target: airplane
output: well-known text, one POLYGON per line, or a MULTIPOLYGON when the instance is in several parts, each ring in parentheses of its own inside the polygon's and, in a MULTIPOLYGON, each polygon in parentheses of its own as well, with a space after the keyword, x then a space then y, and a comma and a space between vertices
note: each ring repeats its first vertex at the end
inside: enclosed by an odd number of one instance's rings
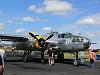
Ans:
POLYGON ((73 35, 72 33, 68 33, 68 32, 63 33, 55 32, 51 31, 51 32, 46 34, 46 35, 41 36, 33 33, 31 32, 29 32, 29 35, 32 37, 30 38, 18 36, 13 36, 5 35, 1 34, 0 37, 1 41, 12 41, 13 43, 12 45, 16 47, 17 49, 24 50, 23 59, 22 57, 23 61, 28 61, 30 57, 30 55, 32 52, 33 51, 41 51, 41 59, 43 63, 44 57, 44 53, 45 51, 51 49, 49 48, 54 48, 56 50, 57 58, 60 62, 61 61, 64 59, 64 54, 65 52, 74 53, 76 57, 73 62, 73 65, 78 65, 79 63, 78 56, 78 52, 80 51, 84 51, 88 49, 91 45, 92 44, 90 40, 91 39, 89 39, 85 37, 73 35), (43 37, 47 37, 46 39, 43 37))

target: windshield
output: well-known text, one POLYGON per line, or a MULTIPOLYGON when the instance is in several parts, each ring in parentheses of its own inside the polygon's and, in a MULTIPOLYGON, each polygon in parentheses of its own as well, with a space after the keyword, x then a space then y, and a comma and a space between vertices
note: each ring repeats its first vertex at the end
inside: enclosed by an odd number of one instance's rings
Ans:
POLYGON ((82 42, 82 39, 81 38, 77 36, 73 36, 72 41, 73 42, 82 42))

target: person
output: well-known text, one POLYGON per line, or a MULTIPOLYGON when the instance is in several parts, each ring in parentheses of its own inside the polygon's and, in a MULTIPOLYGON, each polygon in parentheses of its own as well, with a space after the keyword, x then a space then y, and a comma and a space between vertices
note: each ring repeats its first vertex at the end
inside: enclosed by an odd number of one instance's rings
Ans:
POLYGON ((5 54, 5 50, 1 49, 4 47, 2 46, 0 46, 0 75, 3 75, 4 69, 4 62, 6 55, 5 54))
POLYGON ((80 57, 81 63, 84 63, 84 51, 80 51, 80 57))
POLYGON ((90 68, 92 68, 93 70, 94 66, 95 57, 95 53, 94 50, 90 49, 92 50, 89 50, 90 56, 90 68))
POLYGON ((11 49, 12 51, 12 55, 14 55, 14 51, 16 50, 16 47, 12 47, 11 49))
POLYGON ((52 48, 51 47, 48 51, 49 56, 48 63, 49 61, 49 65, 54 65, 55 61, 55 50, 52 48))

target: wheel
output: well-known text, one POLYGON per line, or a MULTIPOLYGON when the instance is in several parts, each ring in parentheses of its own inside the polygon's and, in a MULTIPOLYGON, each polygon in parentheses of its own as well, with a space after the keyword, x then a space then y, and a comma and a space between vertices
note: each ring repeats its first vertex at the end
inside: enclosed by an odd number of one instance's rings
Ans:
POLYGON ((78 66, 79 62, 78 63, 78 59, 74 59, 73 64, 74 66, 78 66))

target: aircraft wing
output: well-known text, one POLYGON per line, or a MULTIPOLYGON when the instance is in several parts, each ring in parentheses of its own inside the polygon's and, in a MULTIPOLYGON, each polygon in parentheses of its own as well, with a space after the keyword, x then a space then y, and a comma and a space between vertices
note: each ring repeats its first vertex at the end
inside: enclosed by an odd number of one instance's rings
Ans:
POLYGON ((28 40, 28 38, 18 36, 14 36, 6 35, 1 34, 0 36, 0 40, 3 41, 10 41, 17 42, 15 41, 20 42, 24 42, 28 40))

